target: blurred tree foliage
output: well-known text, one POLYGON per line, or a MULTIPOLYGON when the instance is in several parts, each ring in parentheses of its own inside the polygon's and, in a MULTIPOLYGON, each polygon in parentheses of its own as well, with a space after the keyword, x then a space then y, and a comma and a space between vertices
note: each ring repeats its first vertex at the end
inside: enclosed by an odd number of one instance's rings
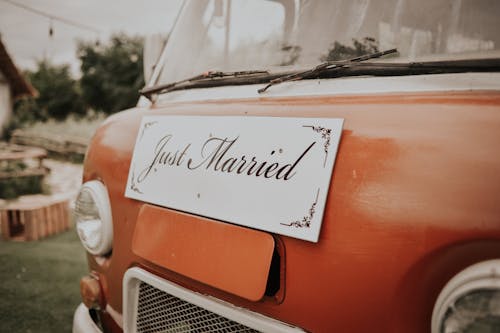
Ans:
POLYGON ((39 62, 37 70, 32 72, 28 70, 25 74, 35 88, 38 90, 39 94, 36 98, 25 98, 17 101, 15 105, 15 114, 17 119, 20 123, 24 123, 39 120, 45 120, 49 118, 53 118, 59 120, 63 120, 70 114, 81 115, 85 114, 85 106, 79 91, 78 82, 71 77, 69 65, 54 65, 45 60, 39 62))
POLYGON ((357 57, 378 52, 379 52, 378 45, 377 41, 373 38, 369 37, 366 37, 361 40, 353 39, 352 38, 353 46, 350 46, 342 44, 337 41, 334 42, 333 46, 329 49, 328 53, 320 58, 321 61, 337 61, 346 60, 357 57))
POLYGON ((111 37, 111 42, 107 45, 96 45, 95 43, 83 42, 79 42, 77 54, 81 62, 81 66, 82 76, 80 81, 83 97, 88 106, 97 111, 102 111, 108 114, 112 113, 132 107, 136 104, 139 97, 139 90, 144 86, 143 69, 143 39, 139 37, 130 37, 123 34, 119 34, 111 37))
POLYGON ((13 130, 27 124, 37 121, 45 121, 49 119, 64 120, 70 115, 78 117, 87 116, 101 112, 109 114, 132 107, 136 104, 139 97, 139 90, 144 86, 143 69, 143 39, 139 37, 130 37, 124 34, 119 34, 111 37, 110 41, 104 45, 97 45, 92 42, 80 42, 78 46, 77 55, 81 62, 82 77, 78 80, 72 79, 69 65, 53 65, 47 60, 39 61, 36 71, 25 71, 25 75, 40 94, 35 98, 24 98, 15 102, 13 116, 8 124, 4 128, 4 138, 8 139, 13 130))

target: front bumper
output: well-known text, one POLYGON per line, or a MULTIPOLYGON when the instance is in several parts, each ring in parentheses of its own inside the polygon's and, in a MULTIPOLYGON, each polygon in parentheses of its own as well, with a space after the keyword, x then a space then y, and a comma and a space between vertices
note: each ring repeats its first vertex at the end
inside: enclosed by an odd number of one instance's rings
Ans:
POLYGON ((76 310, 74 315, 73 322, 73 326, 72 333, 103 333, 94 322, 91 317, 87 308, 82 302, 76 310))

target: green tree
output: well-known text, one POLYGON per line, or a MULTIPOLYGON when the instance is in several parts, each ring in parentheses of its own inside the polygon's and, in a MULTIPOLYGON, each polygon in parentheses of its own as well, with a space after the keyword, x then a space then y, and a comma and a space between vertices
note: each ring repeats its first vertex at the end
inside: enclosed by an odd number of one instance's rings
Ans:
POLYGON ((132 107, 136 104, 139 97, 139 91, 144 85, 142 57, 143 51, 143 39, 139 37, 130 37, 124 34, 119 34, 111 37, 109 44, 105 45, 97 45, 93 43, 85 42, 80 42, 78 46, 78 56, 81 61, 81 68, 82 76, 80 81, 83 97, 86 103, 96 111, 102 111, 109 114, 128 108, 132 107))
POLYGON ((65 119, 69 114, 84 115, 86 111, 79 91, 78 84, 70 75, 70 70, 68 65, 54 65, 44 59, 38 63, 38 69, 32 72, 28 71, 26 75, 37 90, 39 94, 36 98, 25 98, 18 101, 15 105, 14 115, 20 123, 24 123, 36 120, 45 120, 52 118, 59 120, 65 119))

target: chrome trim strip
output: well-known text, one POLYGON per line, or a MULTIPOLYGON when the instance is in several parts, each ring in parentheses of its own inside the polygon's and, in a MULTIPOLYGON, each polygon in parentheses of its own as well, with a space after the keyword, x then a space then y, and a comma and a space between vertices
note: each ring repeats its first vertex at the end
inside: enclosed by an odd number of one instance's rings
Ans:
POLYGON ((123 300, 124 332, 136 332, 138 292, 140 283, 144 282, 150 285, 185 301, 196 305, 207 310, 249 327, 263 332, 278 333, 305 332, 303 330, 243 308, 240 308, 221 300, 194 292, 152 274, 142 269, 134 267, 129 269, 124 275, 123 286, 123 300))

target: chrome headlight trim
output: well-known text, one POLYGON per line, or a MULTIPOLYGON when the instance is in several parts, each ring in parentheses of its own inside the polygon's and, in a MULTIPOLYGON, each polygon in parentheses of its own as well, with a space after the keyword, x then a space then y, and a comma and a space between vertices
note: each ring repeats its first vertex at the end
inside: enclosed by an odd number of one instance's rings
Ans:
POLYGON ((111 209, 108 192, 104 184, 97 180, 85 182, 81 187, 75 203, 74 213, 75 219, 75 228, 83 246, 90 254, 101 256, 109 253, 112 249, 113 237, 113 227, 111 209), (91 232, 94 239, 89 238, 91 232), (88 217, 95 217, 93 220, 88 217), (89 223, 94 223, 90 227, 89 223), (91 201, 88 200, 90 197, 91 201))
POLYGON ((441 333, 441 327, 445 318, 447 310, 455 305, 458 300, 467 295, 482 290, 500 290, 500 259, 495 259, 481 262, 470 266, 453 277, 445 286, 440 293, 434 306, 432 315, 431 328, 431 333, 441 333))

